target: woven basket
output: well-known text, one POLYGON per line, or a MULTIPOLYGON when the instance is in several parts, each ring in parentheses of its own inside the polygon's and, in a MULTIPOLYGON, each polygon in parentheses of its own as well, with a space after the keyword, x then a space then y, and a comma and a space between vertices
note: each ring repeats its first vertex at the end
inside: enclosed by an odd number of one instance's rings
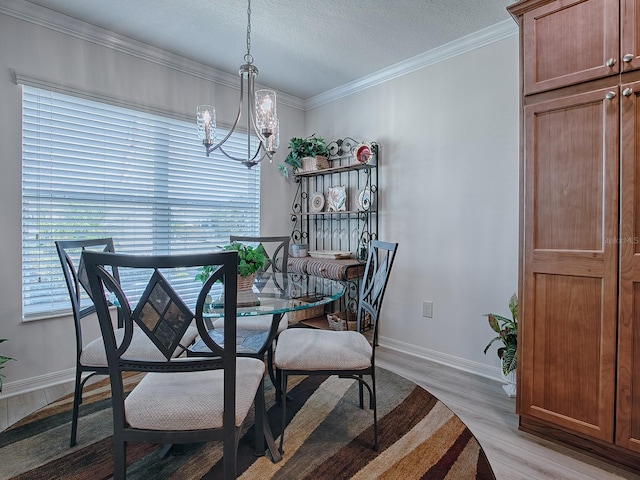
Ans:
POLYGON ((349 321, 345 319, 345 312, 333 312, 335 313, 327 314, 327 318, 330 329, 337 331, 344 331, 349 330, 354 331, 356 328, 357 321, 349 321))
MULTIPOLYGON (((321 316, 324 314, 324 305, 320 305, 312 307, 299 310, 290 311, 287 313, 288 323, 296 323, 305 320, 321 316)), ((291 301, 292 306, 296 306, 309 303, 302 299, 296 299, 291 301)))
POLYGON ((238 291, 243 290, 248 290, 252 289, 256 277, 256 273, 254 273, 243 277, 243 276, 238 275, 237 278, 237 289, 238 291))
POLYGON ((314 171, 326 169, 330 167, 328 161, 328 157, 318 155, 314 157, 303 157, 301 160, 301 167, 296 171, 301 173, 314 171))

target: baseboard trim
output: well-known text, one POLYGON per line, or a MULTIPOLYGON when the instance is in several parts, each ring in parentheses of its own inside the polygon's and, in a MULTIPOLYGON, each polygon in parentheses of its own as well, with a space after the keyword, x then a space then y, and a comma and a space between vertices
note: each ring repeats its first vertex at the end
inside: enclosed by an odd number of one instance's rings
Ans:
MULTIPOLYGON (((493 367, 429 349, 410 344, 387 337, 379 336, 379 345, 394 351, 427 360, 494 380, 502 381, 499 367, 493 367)), ((64 370, 17 381, 3 383, 3 390, 0 395, 4 398, 15 396, 62 384, 74 380, 75 374, 75 368, 64 370)))
POLYGON ((387 337, 379 336, 378 341, 379 345, 397 352, 413 356, 438 363, 447 366, 494 380, 503 381, 500 374, 500 368, 488 366, 480 363, 471 361, 458 357, 429 349, 410 344, 387 337))
POLYGON ((73 382, 75 377, 75 368, 64 370, 17 381, 3 383, 3 389, 1 395, 2 398, 6 398, 24 394, 69 382, 73 382))

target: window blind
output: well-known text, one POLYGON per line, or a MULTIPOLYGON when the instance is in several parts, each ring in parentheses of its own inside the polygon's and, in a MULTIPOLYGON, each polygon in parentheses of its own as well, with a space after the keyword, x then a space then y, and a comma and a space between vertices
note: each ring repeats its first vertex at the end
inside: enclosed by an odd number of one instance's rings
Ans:
MULTIPOLYGON (((256 166, 250 169, 215 152, 208 158, 196 133, 195 122, 183 121, 23 85, 22 257, 23 317, 27 320, 54 315, 70 309, 68 294, 54 244, 55 240, 114 237, 116 251, 145 254, 172 254, 213 250, 227 242, 230 234, 259 235, 260 169, 256 166)), ((234 133, 225 145, 227 152, 240 157, 246 149, 246 136, 234 133)))

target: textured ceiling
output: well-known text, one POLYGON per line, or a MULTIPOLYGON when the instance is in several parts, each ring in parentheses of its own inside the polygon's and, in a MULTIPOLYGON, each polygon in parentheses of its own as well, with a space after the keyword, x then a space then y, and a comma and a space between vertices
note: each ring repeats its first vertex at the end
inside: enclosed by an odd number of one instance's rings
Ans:
MULTIPOLYGON (((252 15, 251 52, 259 72, 259 83, 303 99, 315 96, 510 18, 505 8, 515 0, 252 0, 252 15)), ((229 73, 236 74, 246 52, 247 2, 242 0, 28 0, 33 3, 179 55, 189 58, 229 73)))

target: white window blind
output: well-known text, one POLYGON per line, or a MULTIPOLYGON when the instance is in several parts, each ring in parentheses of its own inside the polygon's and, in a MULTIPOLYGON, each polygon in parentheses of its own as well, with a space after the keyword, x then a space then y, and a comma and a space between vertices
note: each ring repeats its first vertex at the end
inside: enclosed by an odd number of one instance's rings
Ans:
MULTIPOLYGON (((227 242, 230 234, 259 235, 260 173, 259 166, 249 169, 216 153, 207 158, 196 134, 195 121, 188 122, 26 86, 23 90, 22 263, 23 277, 23 316, 25 320, 50 316, 70 308, 68 295, 54 244, 55 240, 114 237, 116 251, 145 254, 169 254, 212 250, 227 242)), ((246 136, 233 134, 227 142, 227 151, 239 157, 246 148, 246 136)))

